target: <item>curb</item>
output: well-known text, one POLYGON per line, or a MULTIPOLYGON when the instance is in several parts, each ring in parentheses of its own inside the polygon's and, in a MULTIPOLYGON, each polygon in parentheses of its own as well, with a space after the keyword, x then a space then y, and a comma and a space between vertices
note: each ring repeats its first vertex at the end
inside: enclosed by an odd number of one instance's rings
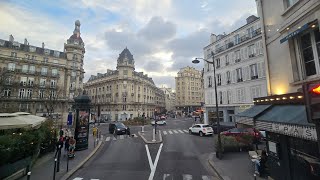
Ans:
POLYGON ((71 176, 86 163, 97 151, 100 147, 102 143, 102 141, 100 141, 98 145, 80 164, 70 171, 61 178, 61 180, 66 180, 71 176))
POLYGON ((143 136, 140 131, 139 133, 138 131, 139 136, 143 139, 146 144, 155 144, 162 143, 163 140, 162 139, 161 131, 159 129, 159 139, 161 140, 153 142, 151 141, 146 140, 145 136, 144 138, 143 136))
POLYGON ((215 163, 211 160, 209 160, 213 158, 211 156, 215 154, 216 153, 213 153, 210 155, 209 156, 208 162, 209 164, 218 176, 220 180, 227 180, 222 177, 222 176, 215 167, 214 164, 215 163))

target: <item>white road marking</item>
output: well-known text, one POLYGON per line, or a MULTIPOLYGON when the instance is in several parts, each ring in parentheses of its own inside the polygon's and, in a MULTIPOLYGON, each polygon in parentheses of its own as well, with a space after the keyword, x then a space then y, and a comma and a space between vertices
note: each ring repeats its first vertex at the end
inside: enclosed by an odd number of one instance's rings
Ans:
POLYGON ((124 139, 124 136, 122 135, 120 135, 120 139, 124 139))
POLYGON ((82 180, 84 178, 75 177, 77 178, 72 179, 75 180, 82 180))
POLYGON ((188 133, 188 130, 182 130, 187 133, 188 133))
POLYGON ((192 180, 192 175, 186 174, 181 175, 183 176, 183 180, 192 180))
POLYGON ((172 131, 177 134, 178 132, 175 130, 172 131))
POLYGON ((168 130, 169 134, 173 134, 172 131, 169 131, 168 130))
POLYGON ((149 180, 153 180, 154 175, 156 170, 157 164, 159 160, 160 155, 163 145, 163 143, 161 143, 161 144, 158 151, 155 161, 153 165, 153 169, 151 171, 149 178, 149 180))
POLYGON ((135 134, 133 134, 133 137, 139 137, 135 134))
POLYGON ((184 133, 182 130, 178 130, 180 133, 184 133))
MULTIPOLYGON (((153 165, 149 150, 148 146, 146 144, 145 146, 146 150, 149 163, 150 168, 151 172, 153 168, 153 165)), ((150 178, 149 177, 149 179, 150 179, 150 178)))
POLYGON ((164 133, 162 134, 167 135, 167 132, 165 131, 162 132, 164 133))
POLYGON ((100 180, 98 179, 90 179, 93 180, 100 180))
POLYGON ((117 140, 114 136, 113 139, 113 140, 117 140))
POLYGON ((203 174, 202 179, 205 180, 213 180, 213 176, 204 176, 203 174))
POLYGON ((108 137, 107 136, 106 141, 110 141, 110 137, 108 137))

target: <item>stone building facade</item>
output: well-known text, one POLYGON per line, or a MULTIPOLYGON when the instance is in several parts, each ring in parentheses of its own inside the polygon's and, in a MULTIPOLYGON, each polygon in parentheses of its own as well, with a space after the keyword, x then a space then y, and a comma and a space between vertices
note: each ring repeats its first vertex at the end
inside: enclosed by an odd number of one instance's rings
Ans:
POLYGON ((85 83, 84 88, 87 92, 94 106, 93 112, 97 114, 100 119, 117 120, 122 120, 131 119, 135 117, 140 117, 144 114, 147 117, 153 117, 155 112, 159 113, 162 112, 165 107, 165 97, 163 91, 156 87, 152 79, 142 72, 135 72, 135 62, 133 56, 129 50, 126 47, 120 54, 117 60, 117 66, 116 70, 109 70, 105 73, 99 73, 95 76, 91 75, 90 79, 85 83))
POLYGON ((22 111, 34 114, 41 115, 48 113, 48 107, 51 106, 55 109, 49 112, 59 114, 61 121, 66 122, 67 114, 71 107, 71 103, 74 97, 83 92, 83 82, 84 74, 83 63, 85 51, 83 40, 80 36, 80 23, 77 19, 75 23, 75 28, 73 33, 64 45, 64 50, 63 52, 46 48, 44 42, 40 48, 29 44, 26 38, 22 44, 14 40, 14 37, 10 34, 9 41, 0 39, 0 72, 1 76, 0 85, 0 108, 2 112, 15 111, 22 111))
POLYGON ((218 104, 219 106, 219 119, 225 122, 235 122, 236 120, 234 115, 247 109, 253 105, 253 98, 261 97, 267 95, 267 86, 263 45, 261 30, 261 22, 259 18, 254 16, 251 16, 246 19, 248 23, 228 34, 218 35, 212 34, 210 44, 203 49, 205 59, 212 62, 211 52, 213 51, 216 68, 216 74, 214 74, 213 65, 205 62, 204 72, 205 100, 205 107, 209 121, 216 119, 215 111, 216 113, 215 105, 216 101, 214 83, 214 76, 216 76, 218 104))
POLYGON ((164 92, 165 96, 165 106, 167 111, 171 111, 174 112, 175 110, 175 102, 176 98, 175 94, 172 89, 173 88, 169 88, 163 87, 160 89, 164 92))
POLYGON ((183 67, 177 74, 177 77, 175 77, 176 89, 176 110, 179 112, 184 112, 189 113, 196 110, 201 107, 201 105, 204 101, 204 97, 202 76, 202 72, 192 67, 183 67))

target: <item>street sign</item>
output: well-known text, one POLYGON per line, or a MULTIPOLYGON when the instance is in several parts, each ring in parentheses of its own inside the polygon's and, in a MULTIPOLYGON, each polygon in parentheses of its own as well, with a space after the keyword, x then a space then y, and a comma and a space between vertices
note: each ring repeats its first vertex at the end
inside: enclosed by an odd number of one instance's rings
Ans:
POLYGON ((69 112, 67 121, 67 125, 72 125, 72 112, 69 112))

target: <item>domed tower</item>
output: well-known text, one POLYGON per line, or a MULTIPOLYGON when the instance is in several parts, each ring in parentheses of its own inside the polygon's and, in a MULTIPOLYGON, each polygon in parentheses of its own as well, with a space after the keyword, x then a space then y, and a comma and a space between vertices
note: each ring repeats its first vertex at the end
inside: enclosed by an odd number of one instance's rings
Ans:
POLYGON ((117 60, 117 69, 119 72, 120 76, 127 77, 132 77, 133 71, 135 70, 134 61, 133 55, 131 53, 126 47, 119 55, 119 56, 117 60))
POLYGON ((67 82, 66 86, 68 86, 67 93, 67 94, 71 98, 75 97, 82 93, 83 89, 83 84, 84 72, 83 65, 85 50, 84 43, 80 35, 81 35, 80 30, 80 25, 81 25, 79 20, 75 20, 75 28, 72 35, 70 37, 64 45, 64 51, 66 55, 68 69, 65 77, 67 82))

